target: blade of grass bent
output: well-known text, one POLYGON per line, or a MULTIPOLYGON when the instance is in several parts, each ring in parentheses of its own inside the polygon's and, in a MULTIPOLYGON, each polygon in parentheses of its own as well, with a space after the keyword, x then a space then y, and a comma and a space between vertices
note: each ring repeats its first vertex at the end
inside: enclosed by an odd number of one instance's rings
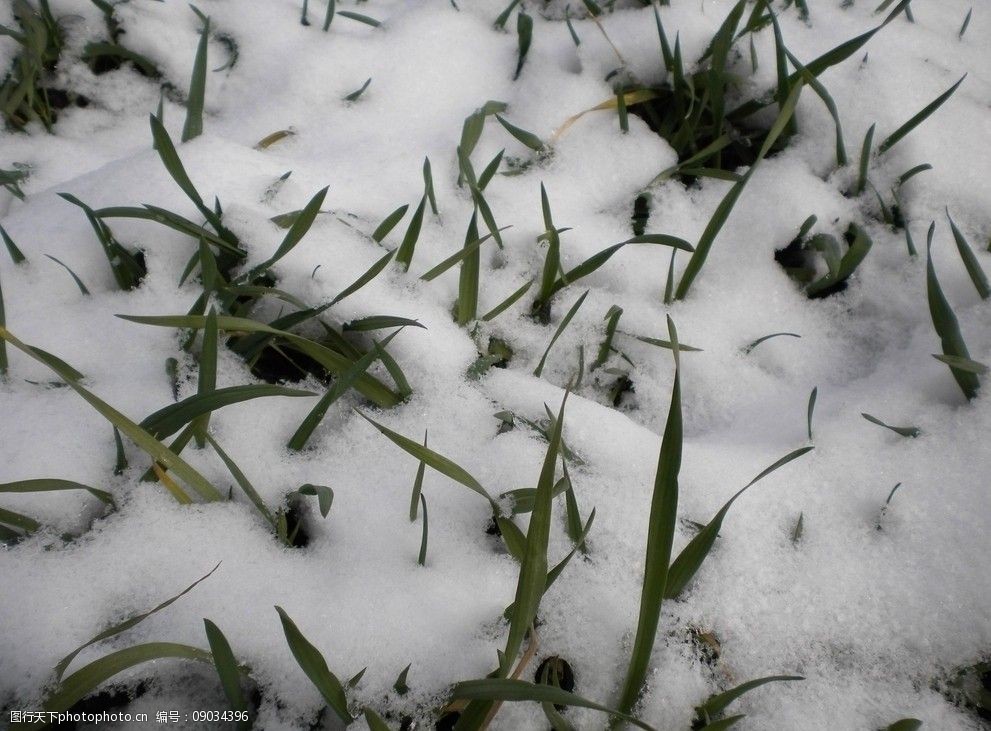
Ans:
MULTIPOLYGON (((218 335, 215 310, 212 305, 207 315, 206 324, 203 331, 203 338, 199 366, 199 375, 197 385, 197 394, 202 397, 216 390, 216 383, 218 348, 218 335)), ((195 441, 201 450, 205 445, 205 437, 209 424, 211 410, 192 420, 195 441)), ((201 243, 201 249, 205 249, 205 244, 201 243)))
MULTIPOLYGON (((960 330, 958 321, 949 303, 946 299, 936 275, 932 260, 931 247, 933 227, 931 227, 927 249, 927 291, 930 313, 937 334, 940 338, 944 355, 970 360, 970 355, 960 330)), ((968 401, 976 397, 980 384, 977 375, 964 369, 950 365, 951 372, 968 401)))
MULTIPOLYGON (((419 501, 422 491, 422 486, 425 473, 426 463, 421 460, 418 466, 413 485, 409 511, 409 518, 411 522, 416 520, 419 501)), ((428 432, 426 429, 424 433, 423 445, 426 449, 428 445, 428 432)))
MULTIPOLYGON (((248 712, 248 703, 241 687, 240 680, 241 673, 229 642, 220 629, 210 619, 204 619, 205 630, 211 651, 213 661, 217 670, 224 693, 232 711, 248 712)), ((250 724, 241 721, 239 728, 246 728, 250 724)))
POLYGON ((75 391, 97 411, 146 452, 155 460, 167 468, 172 470, 204 499, 208 501, 222 501, 222 496, 202 475, 141 427, 78 383, 73 373, 39 354, 30 346, 22 342, 4 327, 0 326, 0 339, 4 340, 34 359, 46 365, 59 375, 66 384, 75 391))
POLYGON ((965 73, 958 81, 900 127, 883 141, 878 149, 878 155, 884 154, 930 116, 946 101, 950 98, 966 77, 965 73))
POLYGON ((186 594, 214 573, 220 565, 219 561, 208 573, 201 577, 177 594, 166 600, 148 611, 133 615, 98 634, 68 654, 57 663, 54 669, 56 680, 60 680, 73 659, 83 650, 98 642, 120 634, 141 622, 150 616, 166 608, 186 594))
POLYGON ((587 289, 576 301, 562 320, 551 339, 545 351, 533 373, 538 379, 541 375, 547 358, 554 344, 569 324, 571 320, 583 303, 589 292, 587 289))

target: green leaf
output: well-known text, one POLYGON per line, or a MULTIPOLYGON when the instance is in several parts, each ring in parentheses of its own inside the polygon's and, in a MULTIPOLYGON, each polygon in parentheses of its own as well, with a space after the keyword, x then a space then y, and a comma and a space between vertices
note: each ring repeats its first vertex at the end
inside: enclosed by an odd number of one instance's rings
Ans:
POLYGON ((116 508, 113 496, 108 492, 76 482, 60 479, 40 478, 4 483, 0 484, 0 493, 19 493, 76 490, 85 490, 105 504, 116 508))
POLYGON ((950 366, 952 374, 968 401, 976 397, 980 384, 976 374, 970 370, 960 367, 961 362, 971 360, 956 317, 939 284, 932 261, 931 249, 934 224, 929 230, 929 240, 927 248, 927 291, 930 313, 937 334, 940 338, 944 356, 955 359, 962 359, 956 363, 945 361, 950 366))
MULTIPOLYGON (((416 520, 417 516, 417 511, 422 491, 423 480, 425 475, 426 463, 421 460, 418 466, 413 485, 410 503, 409 514, 409 518, 411 522, 416 520)), ((427 448, 428 440, 428 433, 425 429, 423 442, 423 446, 427 448)))
POLYGON ((374 241, 380 243, 397 224, 402 219, 410 205, 406 204, 401 206, 387 216, 374 231, 371 236, 374 241))
POLYGON ((425 193, 430 205, 431 211, 435 216, 439 214, 435 194, 430 162, 428 157, 424 157, 423 174, 425 193))
POLYGON ((664 598, 674 599, 681 593, 698 571, 712 549, 726 515, 734 502, 753 485, 779 468, 811 451, 814 447, 808 446, 793 451, 778 460, 759 474, 744 487, 732 496, 701 531, 689 542, 670 566, 664 591, 664 598))
POLYGON ((586 290, 576 301, 562 320, 551 339, 538 364, 533 373, 538 379, 541 375, 547 358, 551 349, 557 340, 569 324, 571 320, 583 303, 588 294, 589 290, 586 290))
POLYGON ((785 332, 779 332, 760 337, 749 344, 743 350, 744 354, 748 354, 755 348, 763 342, 770 339, 781 336, 786 336, 798 338, 801 338, 801 335, 795 333, 785 332))
MULTIPOLYGON (((216 381, 218 350, 218 335, 215 309, 211 306, 207 316, 206 325, 203 332, 203 339, 200 357, 197 395, 201 397, 216 391, 216 381)), ((208 428, 211 412, 209 411, 196 417, 192 421, 195 439, 199 448, 203 448, 205 444, 205 436, 208 428)), ((200 244, 204 249, 206 245, 200 244)))
POLYGON ((396 261, 402 265, 408 271, 421 230, 426 203, 426 196, 423 196, 419 204, 412 217, 403 240, 396 254, 396 261))
POLYGON ((870 422, 890 430, 904 437, 914 438, 919 436, 922 431, 918 428, 913 426, 909 427, 900 427, 892 426, 869 414, 861 412, 861 416, 870 422))
POLYGON ((381 344, 370 350, 351 366, 349 370, 337 378, 331 387, 313 408, 287 443, 287 449, 297 451, 303 448, 315 429, 323 419, 330 406, 334 403, 351 388, 359 377, 364 374, 376 359, 381 356, 384 348, 400 331, 396 331, 388 336, 381 344))
POLYGON ((163 658, 175 658, 193 660, 210 663, 212 658, 209 652, 184 644, 161 642, 151 642, 130 647, 117 651, 93 661, 60 682, 53 693, 44 700, 43 709, 47 712, 60 712, 65 711, 90 694, 104 682, 121 672, 139 664, 163 658))
POLYGON ((348 331, 363 332, 396 327, 404 327, 411 326, 425 329, 425 326, 415 320, 403 317, 384 315, 377 315, 353 320, 343 325, 343 330, 348 331))
POLYGON ((495 116, 497 120, 506 130, 511 135, 525 146, 535 151, 539 152, 545 150, 545 145, 539 137, 510 123, 500 115, 496 114, 495 116))
POLYGON ((334 17, 336 6, 336 0, 328 0, 328 5, 323 24, 322 29, 325 33, 328 31, 334 17))
POLYGON ((623 712, 606 707, 564 690, 550 685, 535 684, 520 680, 500 678, 488 678, 461 682, 454 686, 452 694, 453 698, 472 700, 505 701, 515 702, 528 701, 586 708, 592 709, 626 721, 646 731, 654 731, 653 727, 623 712))
POLYGON ((0 225, 0 236, 3 240, 11 258, 15 264, 19 264, 26 260, 26 258, 14 242, 2 225, 0 225))
POLYGON ((505 24, 508 20, 513 9, 519 4, 520 0, 512 0, 509 4, 500 14, 494 22, 494 27, 500 29, 504 28, 505 24))
POLYGON ((495 519, 499 528, 505 545, 510 554, 517 562, 521 563, 525 560, 526 546, 526 537, 518 526, 509 518, 499 516, 495 519))
POLYGON ((982 268, 965 237, 955 224, 947 209, 947 215, 958 251, 970 278, 982 299, 989 299, 991 295, 991 287, 982 268))
POLYGON ((319 508, 322 517, 326 518, 332 506, 334 495, 333 490, 329 487, 322 485, 316 485, 307 483, 300 487, 297 491, 300 495, 313 496, 317 496, 319 508))
MULTIPOLYGON (((9 363, 6 348, 6 340, 0 338, 0 382, 5 380, 9 367, 9 363)), ((2 287, 2 282, 0 282, 0 328, 5 330, 6 326, 5 312, 2 287)))
POLYGON ((705 718, 717 715, 722 712, 734 701, 749 691, 766 684, 773 682, 796 681, 805 679, 800 676, 788 676, 780 675, 760 678, 743 683, 729 690, 712 696, 697 708, 701 717, 705 718))
POLYGON ((817 387, 814 387, 810 394, 807 409, 807 429, 809 442, 813 440, 812 431, 812 420, 817 394, 817 387))
POLYGON ((78 371, 63 367, 60 361, 54 361, 18 339, 4 327, 0 325, 0 338, 17 348, 32 358, 46 365, 59 375, 68 386, 74 390, 96 410, 156 461, 168 469, 172 470, 204 499, 209 501, 222 500, 221 494, 198 472, 137 424, 132 421, 78 383, 78 371))
POLYGON ((264 272, 290 252, 302 239, 311 227, 326 197, 328 187, 324 187, 314 195, 297 217, 274 254, 266 261, 254 267, 238 279, 245 282, 252 281, 259 274, 264 272))
POLYGON ((91 294, 88 289, 78 276, 74 273, 70 267, 60 260, 55 257, 48 254, 44 255, 61 266, 67 271, 74 281, 82 295, 87 296, 91 294))
POLYGON ((373 27, 380 27, 381 22, 369 16, 349 11, 338 11, 337 15, 351 19, 373 27))
POLYGON ((329 304, 331 306, 341 301, 362 288, 376 277, 388 264, 395 252, 389 251, 379 259, 365 272, 354 282, 337 295, 329 304))
POLYGON ((968 358, 959 356, 934 354, 933 357, 955 369, 968 373, 980 375, 986 375, 989 371, 989 367, 981 363, 968 358))
POLYGON ((931 115, 946 101, 950 98, 966 77, 965 73, 958 81, 910 119, 884 140, 878 148, 878 155, 884 154, 931 115))
MULTIPOLYGON (((897 721, 886 727, 885 731, 916 731, 923 727, 923 722, 917 719, 911 718, 906 718, 897 721)), ((968 20, 971 14, 968 11, 968 20)))
POLYGON ((313 392, 265 384, 251 384, 223 388, 201 394, 196 394, 176 403, 170 404, 145 418, 139 425, 157 439, 161 439, 170 436, 198 417, 229 405, 258 398, 278 396, 295 397, 316 396, 313 392))
POLYGON ((676 299, 681 300, 685 299, 695 279, 701 270, 716 238, 729 217, 745 186, 773 145, 784 130, 795 110, 803 84, 800 80, 793 85, 754 162, 742 179, 734 185, 719 204, 701 236, 679 282, 675 295, 676 299))
POLYGON ((203 114, 205 98, 207 55, 210 30, 210 19, 205 17, 195 57, 187 102, 187 112, 181 139, 184 143, 200 135, 203 130, 203 114))
POLYGON ((745 715, 736 715, 714 721, 701 727, 700 731, 723 731, 730 728, 745 717, 745 715))
POLYGON ((363 710, 364 717, 370 731, 392 731, 381 717, 373 710, 371 708, 365 707, 363 710))
POLYGON ((318 649, 308 641, 282 607, 276 606, 287 641, 294 657, 301 668, 326 701, 329 706, 347 726, 355 720, 350 714, 344 689, 338 678, 330 671, 324 658, 318 649))
POLYGON ((408 664, 400 673, 393 685, 393 689, 400 695, 404 695, 409 692, 410 689, 407 682, 409 672, 411 668, 411 664, 408 664))
POLYGON ((472 475, 451 460, 428 448, 394 431, 375 421, 356 408, 357 413, 370 423, 381 433, 406 452, 442 474, 486 498, 495 513, 499 513, 498 506, 485 489, 472 475))
POLYGON ((419 499, 422 505, 423 513, 423 522, 420 547, 418 555, 418 565, 425 566, 428 537, 428 516, 427 505, 425 497, 421 492, 419 495, 419 499))
POLYGON ((202 239, 228 253, 243 259, 247 254, 236 246, 204 228, 181 216, 165 209, 152 205, 146 204, 142 207, 111 207, 95 210, 94 214, 100 218, 132 218, 152 221, 166 226, 196 239, 202 239))
POLYGON ((59 661, 54 668, 56 680, 61 680, 64 673, 75 657, 83 650, 98 642, 116 636, 137 625, 145 619, 166 608, 186 594, 214 573, 220 565, 220 562, 215 567, 180 592, 149 610, 144 612, 132 615, 126 619, 108 628, 74 650, 59 661))
POLYGON ((518 655, 524 639, 535 620, 540 601, 547 587, 547 553, 553 505, 552 495, 555 482, 555 467, 562 439, 564 409, 569 395, 566 391, 561 404, 537 484, 534 506, 527 531, 525 549, 521 564, 509 633, 500 670, 502 677, 507 676, 518 655))
MULTIPOLYGON (((230 645, 223 633, 210 619, 204 619, 205 629, 212 655, 224 692, 229 704, 230 710, 248 712, 249 705, 240 684, 240 677, 241 673, 230 645)), ((246 728, 251 724, 241 723, 240 728, 246 728)))
POLYGON ((481 319, 486 322, 493 320, 500 314, 513 305, 527 293, 534 282, 532 278, 511 294, 504 300, 490 311, 483 315, 481 319))
POLYGON ((678 479, 681 463, 683 434, 680 379, 680 362, 677 332, 673 322, 668 315, 669 338, 674 345, 675 374, 670 406, 660 448, 649 517, 645 565, 636 635, 618 707, 621 712, 628 713, 638 700, 644 684, 659 623, 661 606, 667 589, 670 558, 677 521, 678 479))
POLYGON ((206 440, 220 457, 242 490, 259 512, 273 528, 276 527, 276 520, 252 484, 229 455, 221 447, 210 434, 206 434, 206 440))
POLYGON ((350 102, 354 102, 358 100, 366 90, 372 81, 370 76, 363 84, 360 88, 348 94, 344 98, 344 100, 350 102))

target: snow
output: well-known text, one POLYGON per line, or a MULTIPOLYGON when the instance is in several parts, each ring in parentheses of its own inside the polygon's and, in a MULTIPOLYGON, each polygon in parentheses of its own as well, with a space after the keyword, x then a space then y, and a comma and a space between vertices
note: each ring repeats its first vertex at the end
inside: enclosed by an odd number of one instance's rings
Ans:
MULTIPOLYGON (((325 5, 310 3, 310 27, 300 26, 298 3, 200 0, 214 27, 238 41, 238 64, 207 76, 205 134, 177 149, 205 201, 219 196, 228 224, 258 263, 274 252, 284 233, 267 219, 302 207, 319 188, 330 185, 325 210, 301 244, 275 267, 280 287, 315 305, 334 297, 384 253, 366 236, 389 212, 422 196, 422 158, 430 158, 440 215, 427 214, 409 273, 395 265, 329 312, 337 323, 381 313, 418 319, 389 346, 415 391, 407 402, 371 417, 416 440, 429 428, 429 445, 471 472, 492 494, 535 485, 547 444, 522 426, 500 436, 494 413, 507 409, 534 421, 558 406, 583 348, 593 360, 611 304, 623 307, 620 332, 666 339, 665 314, 672 315, 682 341, 704 350, 682 354, 685 443, 679 515, 706 523, 732 494, 773 461, 805 443, 808 393, 817 386, 812 453, 765 478, 733 505, 715 549, 682 599, 666 603, 640 716, 658 728, 688 728, 693 707, 718 690, 765 674, 800 674, 804 682, 772 684, 735 702, 741 729, 880 728, 909 715, 933 729, 977 729, 981 721, 933 691, 932 682, 991 653, 991 508, 988 397, 966 402, 943 363, 926 301, 925 258, 909 258, 902 234, 880 224, 873 195, 847 199, 864 133, 875 122, 879 141, 967 72, 967 79, 942 109, 872 166, 871 180, 884 192, 904 170, 926 161, 935 167, 905 185, 902 203, 919 250, 935 219, 934 264, 974 360, 989 363, 988 303, 979 299, 956 252, 943 209, 949 209, 987 270, 991 190, 991 12, 977 3, 966 36, 956 37, 969 5, 961 0, 913 4, 915 24, 898 17, 855 56, 822 76, 841 113, 851 167, 834 173, 833 120, 808 88, 798 106, 799 137, 756 171, 686 301, 662 305, 669 249, 626 246, 598 271, 557 295, 550 327, 526 317, 534 292, 477 332, 508 341, 515 353, 509 368, 466 380, 477 344, 449 315, 458 287, 456 268, 430 283, 418 277, 462 245, 472 205, 457 179, 456 149, 464 118, 489 99, 505 101, 507 120, 548 140, 566 119, 609 98, 617 57, 591 19, 572 20, 583 43, 576 49, 563 22, 544 19, 533 1, 534 43, 515 83, 517 35, 492 29, 503 0, 340 3, 384 22, 378 29, 338 16, 327 35, 320 30, 325 5), (813 213, 817 232, 841 234, 851 220, 866 227, 875 245, 844 294, 808 300, 772 258, 813 213), (562 316, 586 288, 589 297, 549 354, 542 379, 531 375, 562 316), (715 632, 722 652, 715 669, 698 660, 688 628, 715 632), (861 419, 860 412, 923 431, 907 440, 861 419), (266 134, 291 127, 294 134, 263 151, 253 147, 266 134), (779 330, 803 336, 771 339, 746 356, 746 344, 779 330), (293 173, 270 202, 264 191, 288 169, 293 173), (896 482, 903 483, 879 523, 880 508, 896 482), (796 546, 790 536, 800 513, 805 532, 796 546), (358 102, 341 100, 372 77, 358 102)), ((330 485, 336 497, 326 520, 313 511, 307 548, 283 548, 236 487, 233 503, 180 506, 157 484, 140 482, 148 458, 128 444, 129 470, 115 478, 113 430, 70 389, 33 385, 54 376, 10 347, 10 378, 0 385, 0 482, 50 476, 112 491, 120 510, 108 515, 84 492, 2 496, 1 504, 50 526, 0 554, 0 708, 37 708, 56 661, 111 623, 156 605, 222 562, 216 573, 179 601, 108 644, 86 649, 73 668, 130 643, 165 640, 206 647, 202 618, 217 622, 263 692, 258 728, 306 728, 324 703, 292 658, 273 606, 282 605, 342 680, 369 667, 352 696, 378 709, 428 719, 456 681, 485 677, 505 641, 502 610, 514 597, 518 566, 487 528, 491 510, 482 498, 428 468, 423 486, 431 517, 427 565, 416 566, 421 526, 407 519, 416 462, 354 413, 354 391, 334 405, 302 454, 283 447, 314 401, 272 398, 227 407, 212 415, 212 432, 272 507, 304 482, 330 485), (391 685, 409 662, 411 693, 399 697, 391 685)), ((184 314, 201 291, 196 281, 175 287, 196 242, 145 221, 108 220, 119 240, 146 253, 149 274, 138 290, 120 293, 84 215, 55 194, 69 191, 91 206, 154 204, 200 220, 152 150, 147 117, 158 105, 159 85, 126 67, 97 78, 78 62, 60 69, 93 103, 63 112, 54 131, 0 132, 0 166, 30 164, 23 203, 0 191, 0 221, 30 261, 16 266, 0 252, 7 327, 21 339, 57 354, 86 375, 86 386, 136 421, 173 401, 164 360, 181 361, 181 398, 195 392, 196 359, 180 350, 175 331, 121 321, 115 314, 184 314), (93 292, 86 298, 46 253, 65 261, 93 292)), ((634 391, 615 409, 605 394, 612 377, 597 370, 568 401, 564 438, 585 464, 570 467, 583 517, 596 507, 588 560, 576 557, 542 601, 539 659, 558 653, 572 664, 582 696, 611 704, 618 694, 636 625, 651 488, 674 375, 671 353, 617 333, 616 346, 631 357, 634 391)), ((514 176, 497 176, 485 191, 506 245, 483 244, 479 313, 488 311, 542 268, 540 183, 548 190, 566 269, 629 235, 632 199, 676 154, 636 116, 622 135, 613 111, 588 113, 558 137, 551 157, 514 176)), ((182 92, 188 84, 200 23, 185 4, 133 0, 116 6, 128 47, 151 58, 182 92)), ((808 26, 791 10, 779 13, 785 40, 803 62, 878 24, 872 2, 812 4, 808 26)), ((127 671, 122 680, 155 679, 131 710, 225 707, 212 671, 161 661, 127 671)), ((649 231, 696 240, 731 183, 711 179, 689 189, 673 179, 654 189, 649 231)), ((601 23, 638 79, 659 81, 659 48, 651 9, 619 3, 601 23)), ((661 15, 692 66, 733 3, 674 1, 661 15)), ((78 43, 102 34, 102 15, 84 0, 50 0, 78 43)), ((761 66, 752 77, 745 47, 737 65, 746 92, 774 85, 773 36, 768 28, 755 38, 761 66)), ((490 118, 472 158, 478 171, 498 152, 525 159, 531 154, 490 118)), ((548 725, 536 704, 505 704, 492 728, 537 729, 548 725)), ((234 484, 219 457, 191 446, 182 455, 224 492, 234 484)), ((221 349, 218 387, 255 382, 241 358, 221 349)), ((550 561, 570 550, 562 497, 555 504, 550 561)), ((165 102, 165 125, 177 143, 186 111, 176 97, 165 102)), ((567 714, 579 728, 598 728, 603 717, 573 708, 567 714)), ((210 69, 227 61, 225 46, 210 42, 210 69)), ((14 57, 10 39, 0 37, 0 62, 14 57)), ((384 241, 397 247, 408 217, 384 241)), ((549 18, 564 16, 561 1, 547 4, 549 18)), ((675 552, 693 535, 681 524, 675 552)))

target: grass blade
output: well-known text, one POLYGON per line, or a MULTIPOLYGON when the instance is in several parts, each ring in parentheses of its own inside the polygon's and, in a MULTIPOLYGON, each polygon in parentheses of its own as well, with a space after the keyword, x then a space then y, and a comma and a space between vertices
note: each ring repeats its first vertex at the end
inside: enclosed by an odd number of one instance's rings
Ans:
POLYGON ((242 490, 259 512, 274 529, 277 521, 252 484, 229 455, 221 447, 210 434, 206 434, 206 440, 222 460, 242 490))
POLYGON ((589 291, 587 289, 576 301, 562 320, 551 339, 538 364, 533 373, 536 377, 540 377, 550 351, 557 340, 569 324, 571 320, 583 303, 589 291))
POLYGON ((629 664, 617 708, 624 713, 629 713, 640 696, 646 677, 659 623, 661 606, 667 589, 670 558, 677 520, 678 478, 681 464, 683 432, 681 403, 680 364, 677 332, 673 322, 668 315, 669 337, 674 346, 675 373, 670 406, 660 448, 649 517, 645 565, 637 629, 629 664))
POLYGON ((497 504, 485 489, 474 477, 461 467, 446 457, 376 422, 359 410, 355 409, 357 413, 370 423, 381 433, 406 452, 442 474, 484 497, 492 507, 495 514, 500 512, 497 504))
POLYGON ((317 648, 308 641, 282 607, 276 606, 287 641, 294 657, 301 668, 329 705, 346 726, 355 720, 350 714, 344 689, 340 681, 329 669, 323 656, 317 648))
POLYGON ((717 715, 723 711, 731 703, 749 691, 766 684, 773 682, 779 682, 805 680, 800 676, 770 676, 748 681, 729 690, 712 696, 697 708, 699 715, 706 718, 717 715))
POLYGON ((184 644, 160 642, 152 642, 129 647, 109 654, 90 663, 66 678, 57 686, 57 690, 44 701, 43 707, 46 712, 60 712, 65 711, 90 694, 105 681, 129 668, 142 663, 164 658, 174 658, 194 660, 209 663, 213 659, 209 652, 184 644))
POLYGON ((947 216, 956 245, 961 258, 974 285, 982 299, 987 299, 991 296, 991 292, 986 275, 966 239, 954 222, 947 209, 947 216))
POLYGON ((950 98, 966 77, 966 73, 954 84, 948 90, 944 92, 885 139, 878 148, 878 155, 884 154, 931 115, 946 101, 950 98))
POLYGON ((497 120, 506 130, 511 135, 525 146, 537 152, 545 151, 545 145, 541 139, 536 135, 520 128, 510 123, 500 115, 496 114, 495 116, 497 120))
MULTIPOLYGON (((933 266, 931 251, 934 224, 929 230, 929 239, 927 247, 927 291, 929 307, 932 321, 937 334, 940 338, 944 356, 970 360, 970 355, 961 333, 957 319, 949 303, 944 296, 933 266)), ((948 364, 952 374, 967 399, 971 400, 977 395, 980 385, 977 375, 971 371, 948 364)))
POLYGON ((513 613, 510 619, 510 628, 499 673, 503 677, 508 675, 522 646, 525 637, 535 620, 540 601, 546 589, 547 581, 547 553, 553 504, 552 495, 555 479, 555 467, 561 443, 564 411, 568 396, 566 391, 559 410, 537 485, 534 506, 527 531, 525 550, 519 574, 513 613))
POLYGON ((703 529, 689 542, 670 566, 664 591, 664 598, 669 599, 676 598, 692 580, 711 551, 726 515, 734 502, 753 485, 779 468, 811 451, 814 447, 808 446, 793 451, 764 470, 749 483, 731 497, 703 529))
POLYGON ((372 239, 379 244, 398 223, 402 219, 409 207, 408 204, 401 206, 387 216, 379 225, 371 235, 372 239))
POLYGON ((749 344, 743 349, 744 354, 749 354, 755 348, 763 342, 770 339, 781 336, 786 336, 798 338, 801 338, 801 335, 789 332, 779 332, 760 337, 749 344))
MULTIPOLYGON (((460 325, 466 325, 477 317, 480 268, 480 257, 478 249, 485 240, 478 237, 477 218, 477 208, 470 220, 462 250, 454 255, 462 257, 459 278, 458 296, 455 307, 455 320, 460 325)), ((433 276, 435 271, 446 262, 442 263, 427 273, 433 276)))
POLYGON ((48 254, 44 255, 61 266, 67 271, 74 281, 82 295, 87 296, 91 294, 88 289, 78 276, 74 273, 70 267, 60 260, 55 257, 48 254))
MULTIPOLYGON (((9 362, 6 347, 6 340, 0 338, 0 382, 5 381, 9 366, 9 362)), ((6 324, 2 285, 2 281, 0 281, 0 329, 6 330, 6 324)))
MULTIPOLYGON (((216 315, 215 309, 211 307, 208 313, 205 327, 203 331, 203 338, 199 366, 198 389, 197 394, 202 397, 216 390, 216 383, 218 348, 217 342, 218 338, 216 315)), ((205 445, 205 436, 208 428, 211 412, 208 411, 192 420, 194 438, 198 447, 202 449, 205 445)))
POLYGON ((210 21, 208 17, 203 19, 203 24, 195 57, 187 102, 187 111, 181 139, 184 143, 200 135, 203 130, 203 114, 205 99, 206 75, 208 44, 210 29, 210 21))
POLYGON ((481 319, 486 322, 493 320, 500 314, 513 305, 527 293, 533 284, 535 280, 531 279, 511 294, 504 300, 490 311, 483 315, 481 319))
POLYGON ((435 216, 439 215, 435 194, 430 162, 428 157, 424 157, 423 174, 425 193, 430 205, 431 211, 435 216))
POLYGON ((94 637, 68 654, 57 663, 54 669, 56 680, 61 680, 64 673, 75 657, 83 650, 98 642, 116 636, 137 625, 145 619, 166 608, 186 594, 214 573, 221 566, 219 562, 213 569, 177 594, 166 600, 148 611, 133 615, 98 634, 94 637))
POLYGON ((513 79, 517 80, 520 76, 524 64, 532 41, 533 21, 532 17, 526 13, 521 9, 517 16, 518 54, 518 62, 513 79))
POLYGON ((381 345, 377 345, 358 360, 350 369, 335 380, 332 386, 313 408, 287 443, 287 448, 294 451, 301 450, 324 417, 329 407, 350 389, 359 376, 365 373, 372 364, 379 356, 383 348, 401 331, 397 330, 386 338, 381 345))
POLYGON ((408 271, 420 233, 427 199, 428 198, 424 195, 414 213, 402 242, 396 254, 396 261, 402 265, 406 271, 408 271))
MULTIPOLYGON (((210 619, 204 619, 205 630, 210 647, 213 660, 225 694, 229 704, 230 710, 247 712, 249 706, 240 684, 240 678, 241 672, 238 666, 230 644, 220 629, 210 619)), ((239 728, 247 728, 250 723, 240 722, 239 728)))
POLYGON ((428 537, 428 517, 427 506, 425 497, 421 492, 418 497, 422 505, 423 515, 423 523, 421 537, 421 542, 417 561, 420 566, 425 566, 428 537))
MULTIPOLYGON (((409 513, 409 518, 411 522, 416 520, 417 516, 417 509, 422 491, 422 484, 425 473, 426 463, 421 460, 417 470, 413 485, 409 513)), ((428 437, 428 433, 425 429, 423 447, 427 447, 428 437)))
POLYGON ((807 426, 808 438, 810 442, 813 440, 812 429, 812 421, 817 395, 817 387, 814 387, 810 394, 807 409, 807 426))
POLYGON ((15 264, 19 264, 27 259, 26 258, 9 235, 7 231, 0 224, 0 238, 2 238, 11 258, 15 264))
POLYGON ((381 22, 369 16, 349 11, 338 11, 337 15, 348 18, 372 27, 380 27, 381 22))
POLYGON ((259 398, 278 396, 295 397, 316 396, 313 392, 266 384, 250 384, 246 385, 227 387, 204 393, 191 396, 176 403, 170 404, 148 416, 140 423, 141 427, 158 440, 174 434, 198 417, 229 405, 259 398))
POLYGON ((921 430, 917 427, 900 427, 892 426, 869 414, 865 413, 860 413, 863 418, 870 422, 890 430, 904 437, 915 438, 921 434, 921 430))
POLYGON ((340 293, 330 302, 330 306, 336 304, 362 288, 376 277, 388 264, 395 252, 390 251, 377 260, 373 265, 354 282, 346 288, 340 293))
POLYGON ((198 472, 141 427, 82 386, 77 381, 77 371, 63 368, 60 361, 55 362, 38 353, 35 349, 19 340, 4 327, 0 325, 0 338, 23 352, 30 357, 46 365, 59 375, 68 386, 74 390, 97 411, 146 452, 157 462, 167 468, 172 470, 204 499, 208 501, 222 501, 222 495, 198 472))
POLYGON ((72 490, 85 490, 105 504, 115 508, 115 502, 112 495, 108 492, 79 483, 67 480, 47 478, 40 478, 4 483, 0 484, 0 494, 11 493, 46 492, 72 490))

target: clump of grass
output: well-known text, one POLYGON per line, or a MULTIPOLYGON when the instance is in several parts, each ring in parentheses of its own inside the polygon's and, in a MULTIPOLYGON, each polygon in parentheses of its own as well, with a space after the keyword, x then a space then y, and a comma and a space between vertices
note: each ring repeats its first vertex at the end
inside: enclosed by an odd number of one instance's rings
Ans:
POLYGON ((66 193, 59 193, 60 197, 82 209, 93 229, 108 261, 117 284, 123 290, 132 290, 138 286, 147 273, 143 252, 132 253, 117 241, 108 225, 96 215, 94 210, 73 195, 66 193))
POLYGON ((65 43, 64 30, 59 20, 54 17, 47 0, 38 0, 37 7, 26 0, 13 0, 12 10, 20 30, 0 25, 0 34, 13 38, 20 48, 11 69, 0 84, 0 110, 7 125, 14 129, 22 129, 31 122, 39 122, 50 131, 57 117, 57 101, 50 96, 48 82, 60 59, 65 43))
POLYGON ((802 232, 786 247, 775 252, 775 258, 793 280, 801 285, 806 295, 811 299, 823 298, 843 291, 847 288, 849 280, 871 249, 873 242, 864 229, 851 221, 843 237, 846 245, 845 251, 834 235, 822 233, 807 236, 808 229, 804 224, 802 232), (818 277, 819 261, 825 264, 827 272, 818 277))
POLYGON ((27 179, 29 173, 29 168, 24 164, 14 163, 13 169, 8 170, 0 169, 0 186, 7 190, 16 198, 24 201, 25 195, 20 185, 27 179))
MULTIPOLYGON (((111 493, 69 480, 43 478, 24 480, 0 484, 0 494, 17 494, 41 492, 59 492, 73 490, 83 490, 103 503, 111 510, 116 510, 116 505, 111 493)), ((39 530, 43 525, 32 518, 4 508, 0 508, 0 541, 7 543, 15 542, 39 530)), ((0 377, 3 373, 3 350, 0 346, 0 377)), ((0 326, 2 326, 2 311, 0 311, 0 326)))

